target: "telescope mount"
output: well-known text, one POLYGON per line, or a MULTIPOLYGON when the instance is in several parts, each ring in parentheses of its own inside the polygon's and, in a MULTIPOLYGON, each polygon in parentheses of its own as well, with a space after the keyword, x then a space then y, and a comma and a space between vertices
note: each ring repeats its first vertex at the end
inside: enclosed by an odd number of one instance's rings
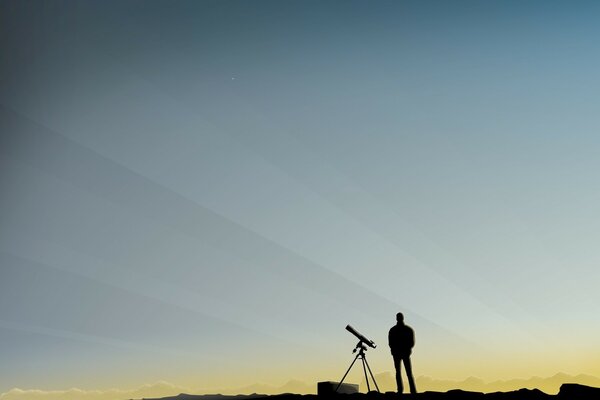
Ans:
POLYGON ((371 392, 369 380, 367 373, 367 369, 369 373, 377 392, 381 392, 380 391, 377 384, 366 358, 366 352, 367 348, 361 339, 357 344, 352 352, 357 353, 355 357, 350 366, 335 389, 336 393, 357 360, 360 358, 363 366, 363 369, 367 386, 368 392, 371 392))

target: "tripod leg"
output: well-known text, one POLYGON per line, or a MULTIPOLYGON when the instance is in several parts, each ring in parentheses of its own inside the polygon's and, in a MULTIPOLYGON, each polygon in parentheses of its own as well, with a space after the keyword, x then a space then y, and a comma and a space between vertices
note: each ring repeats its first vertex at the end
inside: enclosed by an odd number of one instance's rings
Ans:
POLYGON ((373 374, 367 361, 365 357, 364 359, 364 363, 365 363, 367 367, 374 384, 378 392, 380 392, 376 381, 373 374))
POLYGON ((367 385, 368 392, 366 393, 370 392, 370 388, 369 379, 368 379, 366 367, 365 368, 366 361, 364 357, 365 356, 361 357, 365 378, 367 385))
POLYGON ((350 365, 350 366, 346 372, 337 386, 335 390, 336 393, 337 391, 350 371, 352 367, 358 358, 359 356, 359 354, 357 354, 357 355, 354 359, 350 365))

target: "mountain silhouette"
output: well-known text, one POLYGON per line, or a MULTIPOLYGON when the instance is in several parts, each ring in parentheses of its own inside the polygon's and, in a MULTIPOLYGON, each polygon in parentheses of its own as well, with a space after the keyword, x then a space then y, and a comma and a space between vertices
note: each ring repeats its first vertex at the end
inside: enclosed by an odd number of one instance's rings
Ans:
POLYGON ((310 394, 316 393, 316 385, 311 384, 298 380, 290 380, 281 386, 277 386, 259 383, 242 387, 236 389, 223 391, 223 393, 240 394, 251 394, 255 393, 272 394, 297 393, 310 394))
MULTIPOLYGON (((417 383, 426 395, 418 395, 419 399, 435 398, 440 399, 480 398, 487 392, 486 398, 495 399, 562 399, 589 399, 600 398, 600 384, 600 378, 588 375, 569 375, 562 372, 546 378, 537 377, 486 382, 481 379, 473 377, 458 381, 448 380, 439 380, 425 376, 417 377, 417 383)), ((182 387, 161 381, 130 390, 111 389, 103 391, 74 389, 55 391, 13 389, 0 395, 1 400, 37 399, 42 400, 104 400, 143 399, 212 400, 225 400, 229 399, 250 400, 254 398, 274 397, 279 400, 292 399, 312 399, 316 393, 316 384, 311 384, 298 380, 291 380, 280 386, 263 384, 255 384, 228 390, 204 390, 199 393, 212 393, 211 394, 193 395, 193 389, 182 387), (294 395, 291 393, 302 393, 306 396, 294 395)), ((391 371, 375 375, 383 392, 394 390, 395 379, 391 371)), ((366 391, 366 385, 361 384, 361 390, 366 391)), ((357 398, 365 395, 359 394, 357 398)))
MULTIPOLYGON (((446 392, 457 389, 473 392, 491 393, 496 392, 508 392, 523 389, 538 389, 549 394, 557 394, 561 386, 566 383, 572 383, 592 387, 600 387, 600 378, 586 374, 571 375, 564 373, 558 373, 549 377, 541 377, 519 378, 487 382, 477 377, 471 377, 461 380, 449 380, 437 379, 427 376, 420 376, 416 378, 417 387, 422 391, 446 392)), ((223 390, 215 390, 215 392, 226 394, 251 394, 256 393, 273 395, 286 393, 307 394, 316 394, 316 384, 312 384, 299 380, 291 380, 281 386, 258 383, 238 388, 223 390)), ((396 385, 394 373, 390 371, 374 374, 381 392, 396 391, 396 385)), ((366 391, 366 382, 354 382, 359 383, 361 391, 366 391)))
MULTIPOLYGON (((561 385, 558 394, 553 395, 545 393, 538 389, 529 389, 523 388, 515 391, 486 393, 455 389, 445 392, 438 392, 430 391, 419 393, 415 395, 404 394, 402 398, 425 400, 554 400, 586 400, 600 398, 600 388, 593 387, 577 384, 568 383, 561 385)), ((291 394, 269 395, 260 394, 242 395, 192 395, 183 393, 176 396, 144 400, 250 400, 257 399, 280 400, 322 400, 331 398, 338 400, 391 400, 398 399, 398 394, 394 392, 379 393, 374 391, 367 394, 358 393, 342 395, 338 394, 330 395, 309 395, 291 394)))
MULTIPOLYGON (((444 380, 436 379, 426 376, 421 376, 416 378, 417 387, 421 388, 422 391, 431 391, 446 392, 457 388, 467 391, 487 393, 498 392, 507 392, 522 389, 538 389, 549 394, 554 394, 558 393, 561 386, 566 383, 571 383, 594 387, 600 387, 600 379, 594 376, 582 374, 576 375, 570 375, 563 373, 558 373, 549 377, 533 377, 525 379, 520 379, 498 380, 490 382, 486 382, 482 379, 475 377, 469 377, 463 380, 444 380)), ((380 387, 381 391, 394 391, 396 387, 395 378, 393 372, 385 372, 375 375, 377 381, 380 387)), ((361 382, 361 389, 366 387, 366 382, 361 382)))

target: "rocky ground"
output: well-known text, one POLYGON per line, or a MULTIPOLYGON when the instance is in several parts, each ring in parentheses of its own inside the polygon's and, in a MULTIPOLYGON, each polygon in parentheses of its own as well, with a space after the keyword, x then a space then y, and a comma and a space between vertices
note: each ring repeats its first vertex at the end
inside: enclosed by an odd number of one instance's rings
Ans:
POLYGON ((393 392, 381 393, 373 392, 366 394, 341 394, 326 396, 289 394, 271 395, 265 395, 257 394, 232 396, 218 395, 202 395, 180 394, 176 396, 157 399, 144 399, 148 400, 252 400, 269 398, 269 400, 322 400, 326 398, 334 398, 338 400, 391 400, 404 399, 427 400, 431 399, 436 400, 513 400, 541 400, 546 399, 569 400, 589 400, 600 399, 600 388, 591 387, 577 384, 563 384, 558 394, 550 395, 536 389, 525 389, 509 392, 484 393, 459 390, 453 390, 446 392, 426 392, 413 395, 405 394, 401 396, 393 392))

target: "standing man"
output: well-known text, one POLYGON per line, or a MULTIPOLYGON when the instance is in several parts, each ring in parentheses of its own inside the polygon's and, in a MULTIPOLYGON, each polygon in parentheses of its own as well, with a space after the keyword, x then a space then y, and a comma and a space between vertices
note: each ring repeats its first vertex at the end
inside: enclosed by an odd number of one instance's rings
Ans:
POLYGON ((412 328, 404 324, 404 318, 403 314, 399 312, 396 316, 397 324, 390 329, 388 337, 391 351, 393 358, 396 371, 396 380, 399 394, 403 393, 403 387, 401 373, 401 362, 403 362, 406 372, 411 394, 416 394, 416 389, 412 372, 410 356, 415 343, 414 332, 412 328))

